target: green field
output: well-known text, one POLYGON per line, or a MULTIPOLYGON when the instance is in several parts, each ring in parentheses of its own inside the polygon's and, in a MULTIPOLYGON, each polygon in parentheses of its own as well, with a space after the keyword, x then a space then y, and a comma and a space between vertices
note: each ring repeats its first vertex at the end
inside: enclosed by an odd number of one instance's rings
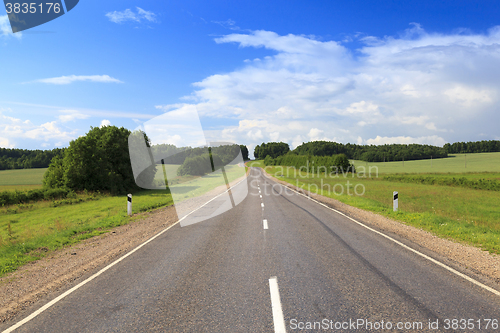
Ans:
MULTIPOLYGON (((336 199, 347 204, 383 215, 431 232, 442 237, 464 242, 500 255, 500 191, 482 190, 454 186, 432 185, 390 181, 384 180, 384 176, 402 172, 395 164, 400 162, 392 162, 383 167, 383 163, 372 163, 368 165, 380 165, 378 178, 374 172, 371 177, 359 178, 358 175, 347 174, 345 178, 343 174, 337 178, 327 175, 299 174, 294 168, 280 167, 266 167, 267 172, 279 179, 313 192, 336 199), (399 191, 399 212, 392 212, 392 191, 399 191)), ((495 172, 485 174, 484 170, 476 166, 475 173, 449 173, 429 174, 424 163, 428 161, 405 162, 405 169, 410 162, 407 170, 424 177, 464 177, 468 179, 491 179, 497 181, 500 176, 497 165, 493 168, 495 172)), ((489 153, 487 154, 468 154, 466 158, 475 161, 475 165, 493 165, 496 159, 500 160, 500 153, 489 153), (486 157, 488 161, 482 164, 478 160, 486 157)), ((441 167, 442 172, 451 172, 457 169, 453 163, 441 167)), ((263 166, 261 161, 250 162, 249 166, 263 166)))
POLYGON ((356 168, 364 167, 367 171, 371 166, 373 171, 378 169, 379 174, 410 173, 449 173, 492 172, 500 173, 500 153, 497 152, 493 153, 461 154, 449 155, 450 157, 441 159, 423 160, 391 162, 367 162, 356 160, 352 161, 356 168))
POLYGON ((26 190, 38 188, 42 188, 42 182, 43 176, 47 168, 41 168, 37 169, 28 169, 6 170, 0 170, 0 191, 19 190, 26 190))

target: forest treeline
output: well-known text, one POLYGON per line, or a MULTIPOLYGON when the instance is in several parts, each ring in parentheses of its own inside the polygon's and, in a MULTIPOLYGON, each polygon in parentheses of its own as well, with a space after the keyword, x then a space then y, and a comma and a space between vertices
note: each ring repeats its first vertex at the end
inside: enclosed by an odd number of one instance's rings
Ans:
POLYGON ((472 153, 495 152, 500 152, 500 141, 496 140, 488 140, 490 141, 482 140, 484 141, 468 142, 457 142, 452 144, 446 143, 443 148, 450 154, 465 153, 472 153))
POLYGON ((435 146, 419 144, 390 144, 376 146, 372 145, 345 144, 327 141, 316 141, 304 143, 291 151, 287 143, 280 142, 272 142, 266 143, 256 146, 254 153, 255 159, 264 159, 268 156, 275 159, 286 154, 318 156, 331 156, 341 154, 346 155, 348 159, 352 159, 373 162, 413 160, 448 157, 448 154, 463 153, 500 152, 500 141, 490 140, 492 141, 461 142, 450 144, 445 144, 442 148, 435 146))
POLYGON ((50 150, 34 150, 18 149, 0 148, 0 170, 13 169, 45 168, 48 167, 52 159, 57 156, 61 157, 66 149, 64 148, 57 148, 50 150))
MULTIPOLYGON (((52 159, 57 156, 58 157, 63 158, 66 148, 57 148, 50 150, 36 150, 0 148, 0 170, 15 169, 48 168, 52 159)), ((199 155, 190 148, 179 148, 173 145, 163 144, 161 145, 156 145, 152 147, 153 151, 161 149, 167 152, 172 156, 168 163, 169 164, 182 164, 184 160, 192 154, 192 156, 199 155)), ((248 160, 249 151, 246 146, 240 145, 241 150, 244 160, 248 160)))

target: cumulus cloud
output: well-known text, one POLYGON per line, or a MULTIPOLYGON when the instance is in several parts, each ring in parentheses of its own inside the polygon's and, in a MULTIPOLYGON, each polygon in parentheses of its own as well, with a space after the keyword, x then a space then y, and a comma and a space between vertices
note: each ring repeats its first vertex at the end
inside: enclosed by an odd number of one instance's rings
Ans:
POLYGON ((0 146, 12 148, 17 147, 17 142, 27 139, 41 141, 46 144, 56 142, 56 146, 66 145, 69 142, 74 139, 76 135, 76 131, 69 132, 62 129, 57 122, 58 121, 47 122, 40 125, 33 124, 30 120, 23 120, 5 115, 5 110, 0 110, 0 133, 2 133, 2 137, 0 137, 0 146))
POLYGON ((498 93, 500 89, 500 27, 494 27, 484 34, 459 33, 447 34, 428 33, 419 24, 412 24, 410 28, 395 36, 383 37, 365 36, 360 39, 362 47, 351 51, 340 42, 319 40, 313 36, 293 35, 280 35, 274 32, 258 30, 247 33, 235 33, 216 38, 214 42, 234 44, 241 48, 263 48, 271 51, 269 55, 256 61, 243 62, 242 67, 230 72, 210 76, 194 84, 196 90, 186 98, 187 104, 166 106, 170 111, 193 104, 202 117, 237 119, 236 124, 219 131, 210 131, 208 135, 254 146, 263 142, 281 140, 295 146, 309 140, 329 140, 343 142, 376 144, 393 143, 422 143, 440 145, 448 142, 494 138, 498 135, 497 125, 500 121, 498 93), (485 134, 479 139, 479 133, 485 134))
POLYGON ((109 120, 105 119, 104 118, 101 122, 99 127, 101 128, 107 126, 111 126, 111 122, 109 120))
POLYGON ((140 22, 144 20, 150 22, 157 22, 156 14, 150 11, 147 11, 139 7, 136 7, 136 12, 129 9, 122 11, 117 11, 105 13, 111 22, 118 23, 123 23, 129 21, 136 22, 140 22))
POLYGON ((99 82, 104 83, 124 83, 117 79, 113 78, 108 75, 99 75, 83 76, 71 75, 69 76, 63 76, 36 80, 35 82, 45 83, 49 84, 62 85, 70 84, 74 82, 81 81, 99 82))

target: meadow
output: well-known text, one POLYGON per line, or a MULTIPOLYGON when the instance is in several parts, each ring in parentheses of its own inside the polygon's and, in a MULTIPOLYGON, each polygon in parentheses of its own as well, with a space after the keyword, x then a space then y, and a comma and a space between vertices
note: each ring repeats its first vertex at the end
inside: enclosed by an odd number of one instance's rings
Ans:
POLYGON ((43 176, 47 168, 41 168, 37 169, 28 169, 6 170, 0 170, 0 191, 17 190, 26 190, 40 188, 42 187, 42 182, 43 176))
POLYGON ((448 158, 407 161, 387 162, 367 162, 356 160, 351 161, 357 168, 364 167, 367 169, 370 167, 377 167, 379 174, 412 173, 466 173, 468 177, 470 173, 500 173, 500 153, 477 153, 475 154, 450 154, 448 158))
MULTIPOLYGON (((500 253, 500 191, 436 184, 432 185, 409 181, 393 181, 385 179, 398 175, 410 179, 415 176, 422 178, 463 178, 473 180, 491 180, 497 182, 500 177, 500 153, 488 153, 484 154, 467 154, 467 170, 472 171, 458 173, 461 157, 439 160, 439 173, 430 169, 430 161, 408 161, 403 168, 402 162, 369 163, 368 167, 378 167, 378 175, 373 168, 371 176, 367 172, 365 176, 348 174, 335 177, 323 174, 298 173, 294 168, 280 167, 266 167, 266 171, 277 178, 310 191, 335 199, 350 205, 376 213, 431 232, 441 237, 451 239, 472 245, 496 254, 500 253), (392 191, 399 192, 399 210, 394 213, 392 207, 392 191), (494 172, 485 172, 489 169, 494 172)), ((360 171, 361 166, 367 167, 365 162, 353 161, 360 171)), ((262 161, 254 161, 248 165, 264 167, 262 161)), ((465 170, 465 165, 460 166, 465 170)))

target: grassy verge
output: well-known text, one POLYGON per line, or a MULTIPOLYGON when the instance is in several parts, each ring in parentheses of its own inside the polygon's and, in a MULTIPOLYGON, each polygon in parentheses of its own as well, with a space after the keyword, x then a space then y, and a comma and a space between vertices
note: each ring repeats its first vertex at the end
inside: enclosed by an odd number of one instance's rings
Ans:
MULTIPOLYGON (((76 198, 52 201, 40 201, 32 204, 14 205, 0 209, 0 276, 13 271, 25 263, 36 260, 46 255, 48 252, 106 232, 111 228, 135 221, 140 216, 130 217, 126 214, 126 196, 114 196, 99 194, 79 194, 76 198)), ((138 213, 173 204, 172 199, 168 191, 142 191, 133 195, 133 212, 138 213)))
MULTIPOLYGON (((341 175, 337 178, 305 174, 299 175, 294 168, 278 167, 267 167, 266 171, 277 178, 315 193, 338 200, 352 206, 371 211, 433 233, 441 237, 459 241, 475 246, 493 253, 500 254, 500 207, 498 203, 500 199, 500 192, 492 191, 441 185, 434 185, 394 182, 375 177, 371 178, 359 178, 350 174, 345 178, 341 175), (392 212, 392 191, 399 191, 399 212, 392 212)), ((250 162, 249 166, 264 167, 260 161, 250 162)))

